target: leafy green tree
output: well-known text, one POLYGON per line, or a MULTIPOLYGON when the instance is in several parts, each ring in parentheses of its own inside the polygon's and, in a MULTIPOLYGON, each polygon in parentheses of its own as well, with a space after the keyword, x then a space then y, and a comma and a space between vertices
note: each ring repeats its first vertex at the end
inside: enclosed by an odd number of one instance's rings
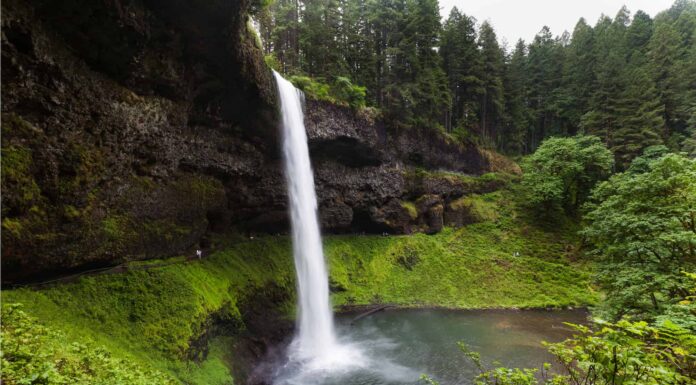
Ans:
POLYGON ((562 138, 557 137, 546 139, 535 152, 524 161, 523 166, 524 173, 522 183, 526 191, 528 203, 539 213, 547 215, 563 210, 567 214, 575 214, 580 206, 586 199, 595 184, 609 176, 613 165, 613 157, 611 152, 604 146, 599 138, 594 136, 577 136, 562 138))
POLYGON ((668 321, 655 326, 644 322, 634 322, 623 320, 613 323, 596 320, 592 326, 571 325, 578 334, 562 343, 548 344, 549 351, 563 367, 566 374, 556 377, 557 383, 573 385, 653 384, 677 385, 688 384, 696 373, 696 365, 693 359, 696 354, 696 337, 688 330, 668 321))
POLYGON ((696 271, 696 161, 676 154, 668 154, 655 159, 663 150, 650 148, 646 152, 645 158, 637 158, 627 171, 613 176, 594 190, 585 217, 588 225, 582 232, 589 246, 589 254, 595 257, 598 262, 598 280, 607 294, 606 302, 599 308, 604 316, 614 320, 626 315, 653 320, 668 308, 684 300, 689 296, 690 283, 683 271, 696 271))

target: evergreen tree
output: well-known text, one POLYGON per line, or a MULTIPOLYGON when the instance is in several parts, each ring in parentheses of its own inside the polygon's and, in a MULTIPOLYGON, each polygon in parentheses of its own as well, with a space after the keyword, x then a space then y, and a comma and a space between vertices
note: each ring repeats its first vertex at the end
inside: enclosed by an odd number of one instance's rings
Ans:
POLYGON ((514 50, 510 56, 505 67, 504 83, 505 97, 505 104, 504 129, 503 136, 500 141, 500 147, 506 152, 518 154, 525 153, 528 151, 526 147, 526 136, 531 120, 530 112, 528 106, 528 87, 526 73, 526 46, 523 40, 519 39, 514 50))
POLYGON ((596 81, 595 74, 594 34, 591 26, 588 25, 585 20, 581 18, 575 26, 570 43, 567 48, 566 59, 564 65, 564 85, 569 94, 572 99, 566 112, 570 125, 574 127, 579 127, 582 115, 588 110, 593 87, 596 81))
POLYGON ((261 34, 265 47, 266 54, 272 55, 279 64, 278 70, 284 73, 289 73, 299 70, 300 64, 300 12, 301 4, 300 0, 277 0, 268 7, 268 15, 263 15, 260 19, 261 34))
POLYGON ((581 127, 585 133, 599 136, 609 148, 613 148, 613 138, 618 127, 619 107, 619 95, 625 87, 624 81, 626 77, 622 75, 626 58, 624 42, 627 27, 628 13, 624 6, 614 21, 606 16, 602 17, 594 29, 595 33, 595 44, 594 59, 596 64, 595 71, 596 81, 593 85, 593 92, 590 98, 589 109, 581 118, 581 127))
POLYGON ((678 67, 678 62, 682 53, 678 33, 670 23, 662 21, 656 24, 654 33, 649 43, 649 54, 650 62, 653 78, 656 84, 660 99, 664 111, 663 116, 666 123, 662 136, 666 141, 670 137, 677 122, 677 111, 680 83, 678 67))
POLYGON ((256 9, 268 64, 286 74, 305 76, 307 82, 316 82, 309 88, 339 99, 337 90, 358 91, 352 105, 366 104, 380 108, 385 117, 398 125, 436 127, 442 125, 460 139, 474 135, 486 143, 508 152, 531 152, 545 137, 574 135, 579 131, 599 136, 606 145, 616 152, 617 164, 622 168, 646 146, 663 142, 671 148, 696 151, 696 0, 677 0, 672 7, 652 18, 640 10, 633 17, 625 6, 612 19, 603 15, 593 28, 580 18, 571 34, 565 33, 554 37, 545 26, 529 45, 519 41, 509 55, 502 49, 491 25, 484 21, 477 34, 475 19, 453 8, 447 19, 440 23, 438 0, 276 0, 269 7, 256 9))
POLYGON ((553 123, 553 112, 550 108, 551 96, 558 85, 561 75, 562 63, 556 62, 554 53, 556 43, 549 28, 545 26, 535 37, 533 42, 529 45, 528 62, 530 111, 533 117, 532 125, 528 137, 528 147, 531 151, 536 148, 543 138, 550 134, 553 123))
POLYGON ((633 159, 642 153, 644 148, 662 143, 660 136, 665 124, 663 117, 663 107, 660 102, 657 91, 647 70, 639 68, 629 73, 631 81, 627 82, 628 86, 621 96, 618 123, 618 128, 614 136, 614 144, 611 149, 615 154, 617 166, 621 169, 625 169, 633 159))
POLYGON ((304 0, 304 8, 302 14, 300 48, 303 59, 301 65, 302 70, 311 77, 318 77, 331 81, 334 77, 343 75, 347 66, 343 60, 342 52, 339 48, 339 41, 342 30, 341 15, 338 0, 304 0))
POLYGON ((486 20, 481 26, 479 34, 479 45, 481 49, 482 65, 483 70, 481 75, 482 85, 481 105, 480 113, 481 123, 480 128, 482 137, 485 141, 492 142, 497 139, 496 129, 502 118, 504 107, 503 83, 502 79, 504 68, 504 54, 497 42, 497 38, 494 29, 486 20))
POLYGON ((481 69, 481 56, 476 43, 475 19, 461 13, 455 6, 451 12, 449 17, 444 23, 440 49, 444 69, 447 76, 450 92, 452 96, 452 106, 446 121, 446 127, 450 131, 455 127, 470 132, 478 122, 479 96, 482 92, 482 81, 480 77, 481 69))
POLYGON ((643 66, 646 62, 646 57, 647 47, 653 32, 653 22, 649 15, 644 12, 639 10, 634 16, 632 21, 626 32, 626 36, 625 41, 628 52, 627 51, 628 57, 627 59, 631 66, 643 66))
POLYGON ((385 104, 389 118, 395 122, 408 125, 437 126, 442 120, 449 103, 449 96, 446 77, 442 69, 439 57, 436 51, 440 29, 439 16, 439 8, 437 0, 398 0, 396 4, 397 16, 396 29, 391 33, 390 46, 387 51, 388 83, 385 89, 385 104))

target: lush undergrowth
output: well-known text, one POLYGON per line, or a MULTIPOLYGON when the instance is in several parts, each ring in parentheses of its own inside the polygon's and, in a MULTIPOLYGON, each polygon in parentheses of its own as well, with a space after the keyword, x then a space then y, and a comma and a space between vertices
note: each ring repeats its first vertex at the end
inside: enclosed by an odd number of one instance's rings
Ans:
MULTIPOLYGON (((212 316, 236 327, 242 332, 245 328, 238 306, 247 296, 262 297, 264 291, 279 287, 288 292, 293 292, 294 283, 287 239, 266 239, 264 240, 236 242, 202 261, 184 262, 154 269, 133 271, 123 274, 86 277, 75 283, 59 285, 41 290, 24 289, 3 291, 3 304, 21 303, 23 311, 52 331, 45 337, 47 345, 67 345, 75 341, 94 347, 102 347, 117 357, 126 359, 138 367, 156 369, 169 377, 193 384, 227 384, 231 382, 231 375, 225 357, 230 354, 231 343, 214 342, 205 360, 195 363, 187 358, 191 351, 191 343, 203 334, 212 316)), ((8 325, 3 324, 3 343, 13 344, 13 334, 6 332, 8 325)), ((54 360, 59 361, 62 353, 48 357, 36 354, 33 358, 41 361, 54 360)), ((292 301, 273 305, 291 307, 292 301)), ((5 367, 13 363, 3 361, 5 367)), ((3 360, 14 359, 5 355, 3 360)))
MULTIPOLYGON (((23 312, 51 331, 41 336, 44 346, 60 347, 47 354, 24 357, 37 360, 37 368, 51 362, 60 369, 61 357, 73 354, 68 348, 73 341, 85 345, 91 350, 102 347, 120 365, 131 365, 145 376, 162 379, 194 384, 223 384, 231 382, 229 362, 233 360, 230 339, 214 340, 206 358, 198 362, 190 361, 192 343, 203 334, 214 317, 241 331, 245 328, 239 305, 249 298, 271 298, 279 290, 290 294, 278 303, 278 298, 267 305, 279 307, 291 318, 293 310, 294 275, 288 237, 260 237, 249 239, 237 237, 218 242, 219 251, 201 261, 188 261, 148 270, 135 270, 122 274, 85 277, 76 282, 40 289, 19 289, 2 292, 4 304, 20 303, 23 312)), ((483 222, 456 229, 448 229, 436 235, 384 236, 329 236, 324 240, 330 266, 334 305, 392 303, 407 306, 438 306, 468 308, 508 308, 573 306, 593 304, 596 297, 589 285, 590 277, 585 265, 570 262, 573 256, 574 229, 542 230, 520 217, 510 190, 469 197, 498 211, 483 222)), ((3 325, 3 344, 15 343, 16 336, 9 332, 13 321, 3 325)))
POLYGON ((590 285, 590 275, 586 265, 570 262, 574 257, 576 240, 573 229, 543 230, 520 218, 510 191, 501 191, 468 198, 479 202, 481 207, 496 208, 495 215, 483 216, 487 221, 456 229, 447 229, 436 235, 421 234, 391 237, 367 236, 336 236, 327 238, 326 249, 331 262, 331 275, 335 304, 391 303, 408 306, 441 306, 457 308, 502 308, 561 307, 593 304, 597 298, 590 285))

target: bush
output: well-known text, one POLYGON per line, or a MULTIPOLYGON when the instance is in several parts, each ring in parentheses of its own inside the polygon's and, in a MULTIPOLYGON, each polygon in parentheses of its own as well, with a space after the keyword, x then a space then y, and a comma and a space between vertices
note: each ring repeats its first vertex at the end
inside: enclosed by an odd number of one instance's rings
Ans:
POLYGON ((159 372, 146 370, 130 362, 111 357, 110 353, 102 348, 73 343, 66 346, 57 342, 63 338, 60 334, 38 324, 36 320, 22 311, 20 304, 2 305, 2 315, 1 343, 2 351, 2 383, 10 385, 19 384, 125 384, 143 385, 176 384, 174 380, 159 372))
POLYGON ((327 101, 335 104, 339 104, 349 106, 354 109, 364 108, 365 104, 366 88, 353 84, 349 78, 338 76, 332 85, 323 82, 319 79, 314 79, 307 76, 293 75, 289 79, 296 87, 304 92, 307 97, 317 100, 327 101))
MULTIPOLYGON (((696 374, 696 336, 672 323, 666 322, 656 326, 651 326, 644 322, 632 322, 624 320, 615 324, 596 320, 593 328, 581 325, 567 324, 578 333, 566 341, 547 345, 549 351, 563 367, 562 371, 552 371, 552 365, 547 363, 542 365, 541 370, 498 367, 490 369, 485 368, 478 353, 472 351, 460 341, 459 346, 465 356, 473 362, 479 372, 473 383, 477 385, 654 385, 682 385, 693 384, 693 379, 696 374)), ((429 385, 438 385, 435 381, 425 376, 421 378, 429 385)))
POLYGON ((545 140, 537 150, 523 162, 524 173, 522 183, 528 196, 527 201, 535 212, 545 215, 556 213, 560 210, 570 215, 576 214, 581 204, 585 201, 595 184, 609 176, 613 165, 613 155, 596 136, 578 136, 565 138, 552 138, 545 140))
POLYGON ((347 102, 350 107, 355 109, 364 107, 365 105, 366 88, 353 84, 349 78, 338 76, 332 89, 333 93, 338 100, 347 102))
MULTIPOLYGON (((653 149, 648 149, 645 155, 635 159, 627 171, 613 176, 609 180, 598 185, 586 207, 588 211, 585 217, 589 224, 582 232, 589 244, 589 253, 598 260, 599 281, 608 295, 601 309, 605 318, 618 319, 625 315, 651 320, 670 312, 684 313, 678 306, 696 293, 690 293, 690 289, 696 285, 684 271, 696 271, 696 161, 676 154, 668 154, 660 157, 653 149)), ((688 317, 677 317, 675 321, 696 330, 696 308, 692 306, 692 314, 688 317)))

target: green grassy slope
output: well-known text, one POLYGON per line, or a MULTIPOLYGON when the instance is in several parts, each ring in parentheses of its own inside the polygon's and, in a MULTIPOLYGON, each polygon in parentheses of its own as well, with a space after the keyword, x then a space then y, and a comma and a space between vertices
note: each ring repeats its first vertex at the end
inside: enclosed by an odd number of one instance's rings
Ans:
MULTIPOLYGON (((290 294, 277 305, 290 317, 293 311, 294 274, 288 237, 261 237, 256 239, 235 238, 223 240, 220 250, 204 260, 180 263, 144 271, 133 271, 122 274, 85 277, 76 282, 38 290, 24 289, 3 291, 3 304, 21 303, 24 311, 44 325, 64 334, 50 337, 62 347, 74 341, 103 347, 115 357, 122 358, 137 366, 162 372, 166 377, 192 384, 228 384, 231 378, 226 363, 231 353, 229 339, 214 341, 209 355, 203 362, 195 363, 187 359, 190 343, 204 332, 212 314, 244 330, 239 304, 247 298, 279 289, 290 294)), ((448 229, 436 235, 383 236, 330 236, 325 238, 325 249, 329 263, 334 305, 381 303, 394 303, 406 306, 440 306, 466 308, 574 306, 594 303, 596 295, 590 288, 588 266, 569 262, 568 248, 575 242, 572 229, 546 231, 532 225, 519 216, 512 192, 504 190, 468 198, 488 220, 459 229, 448 229)))
MULTIPOLYGON (((197 365, 185 358, 191 342, 204 333, 208 317, 213 314, 243 330, 244 325, 237 305, 249 295, 257 296, 272 285, 279 286, 289 292, 295 291, 288 239, 269 239, 238 242, 202 261, 184 262, 150 270, 133 271, 123 274, 85 277, 74 283, 59 285, 41 290, 24 289, 3 291, 3 304, 21 303, 24 311, 44 325, 65 334, 61 337, 65 342, 77 341, 104 347, 118 357, 124 357, 141 366, 157 369, 187 383, 204 384, 228 384, 231 376, 222 356, 229 355, 229 345, 214 345, 206 360, 197 365)), ((280 306, 292 307, 290 300, 280 306)))
POLYGON ((457 229, 448 229, 436 235, 419 234, 408 236, 385 237, 373 236, 334 236, 326 239, 326 250, 331 263, 331 275, 335 304, 392 303, 409 306, 441 306, 457 308, 492 308, 561 307, 593 304, 597 297, 589 285, 590 277, 587 266, 569 262, 575 240, 572 229, 545 231, 529 224, 519 217, 509 190, 466 198, 476 200, 481 212, 495 206, 495 212, 489 220, 457 229))

